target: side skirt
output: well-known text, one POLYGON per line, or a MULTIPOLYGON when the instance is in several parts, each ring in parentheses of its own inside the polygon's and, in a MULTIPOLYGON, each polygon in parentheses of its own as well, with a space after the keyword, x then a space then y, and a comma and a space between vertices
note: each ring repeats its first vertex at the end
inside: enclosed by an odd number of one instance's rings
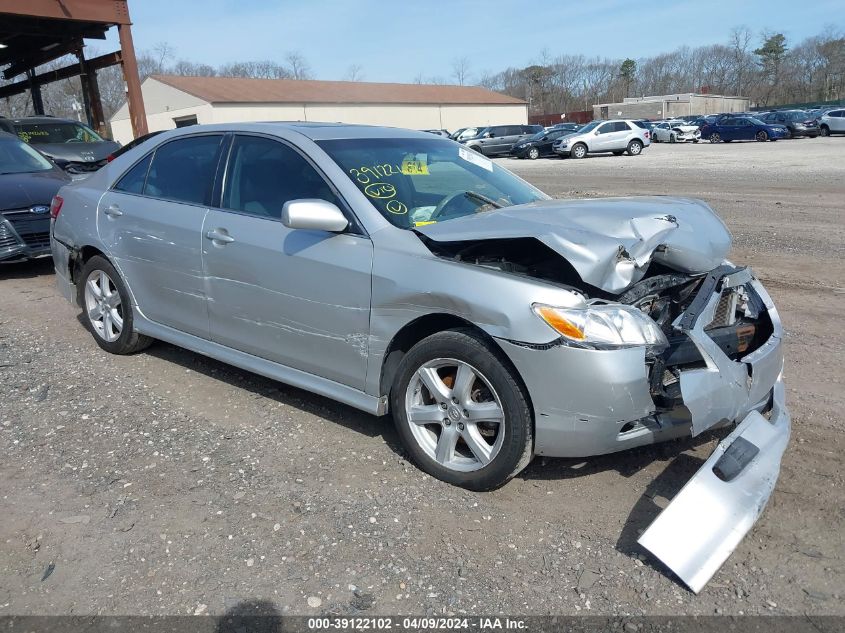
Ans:
POLYGON ((337 401, 373 415, 383 415, 387 413, 387 397, 379 398, 342 384, 236 350, 205 339, 200 338, 151 321, 141 314, 135 305, 135 328, 141 333, 217 360, 266 377, 337 401))

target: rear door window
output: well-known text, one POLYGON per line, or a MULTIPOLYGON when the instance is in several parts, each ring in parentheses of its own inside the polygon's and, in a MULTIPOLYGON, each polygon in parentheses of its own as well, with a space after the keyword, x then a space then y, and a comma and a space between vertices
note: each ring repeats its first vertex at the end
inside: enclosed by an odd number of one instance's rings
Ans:
POLYGON ((137 163, 128 171, 123 175, 114 187, 115 190, 127 193, 142 194, 143 192, 148 171, 152 158, 152 152, 137 163))
POLYGON ((617 121, 619 122, 615 122, 614 127, 615 127, 615 131, 622 132, 626 132, 631 130, 631 129, 627 122, 623 121, 617 121))
POLYGON ((143 191, 144 195, 181 202, 203 205, 209 204, 223 135, 203 135, 177 139, 160 146, 155 151, 143 191))

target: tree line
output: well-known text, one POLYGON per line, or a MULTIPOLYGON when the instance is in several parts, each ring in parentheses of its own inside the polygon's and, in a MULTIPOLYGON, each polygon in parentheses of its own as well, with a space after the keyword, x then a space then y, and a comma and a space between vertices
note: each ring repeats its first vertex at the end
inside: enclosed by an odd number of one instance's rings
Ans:
POLYGON ((756 35, 745 26, 732 29, 727 42, 698 47, 683 46, 671 52, 637 59, 615 59, 568 54, 552 57, 548 50, 542 50, 535 63, 523 68, 509 68, 500 72, 482 74, 477 82, 486 87, 528 101, 532 113, 553 113, 591 109, 593 104, 620 102, 626 97, 696 92, 744 96, 761 106, 820 101, 841 100, 845 95, 845 36, 832 27, 792 45, 783 34, 766 32, 756 35))
MULTIPOLYGON (((829 27, 820 33, 793 44, 781 33, 767 32, 756 34, 745 26, 731 30, 727 42, 698 47, 683 46, 671 52, 648 57, 617 59, 571 54, 552 55, 547 49, 542 50, 534 62, 525 67, 474 73, 472 58, 462 57, 452 60, 449 78, 416 75, 414 83, 476 84, 528 101, 531 114, 545 114, 592 109, 592 104, 622 101, 624 97, 694 92, 747 96, 760 106, 844 99, 845 91, 845 38, 840 30, 829 27)), ((298 51, 287 52, 280 60, 241 61, 215 66, 176 58, 176 50, 168 44, 162 43, 152 49, 138 53, 138 63, 141 80, 152 74, 169 74, 189 76, 221 76, 278 79, 314 79, 309 61, 298 51)), ((42 90, 46 111, 57 116, 78 117, 81 92, 78 77, 45 85, 42 90)), ((124 85, 119 67, 111 67, 98 72, 98 80, 107 120, 125 100, 124 85)), ((32 114, 32 106, 28 93, 0 100, 0 115, 14 117, 32 114)), ((352 63, 342 79, 357 81, 365 79, 365 67, 352 63)), ((58 59, 38 69, 42 72, 75 63, 75 57, 58 59)), ((91 58, 99 53, 92 50, 85 53, 91 58)))

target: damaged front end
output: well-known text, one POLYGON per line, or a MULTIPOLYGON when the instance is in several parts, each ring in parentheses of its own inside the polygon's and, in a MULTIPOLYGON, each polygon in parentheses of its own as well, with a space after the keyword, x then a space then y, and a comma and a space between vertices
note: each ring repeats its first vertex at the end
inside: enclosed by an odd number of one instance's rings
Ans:
POLYGON ((721 442, 708 460, 642 535, 638 542, 655 555, 696 593, 700 591, 755 523, 771 495, 779 473, 781 458, 790 437, 790 416, 785 406, 783 380, 782 327, 772 300, 749 269, 723 265, 704 277, 686 309, 672 323, 672 328, 682 336, 662 354, 654 359, 651 371, 651 390, 656 404, 662 406, 666 416, 679 407, 688 410, 693 436, 715 426, 737 421, 738 427, 721 442))

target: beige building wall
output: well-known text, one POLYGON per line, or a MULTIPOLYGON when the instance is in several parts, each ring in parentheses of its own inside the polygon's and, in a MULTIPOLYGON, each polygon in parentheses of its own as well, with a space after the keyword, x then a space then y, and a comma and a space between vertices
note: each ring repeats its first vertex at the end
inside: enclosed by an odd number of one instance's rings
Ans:
MULTIPOLYGON (((196 116, 198 124, 262 121, 317 121, 377 125, 415 129, 446 129, 453 131, 459 128, 479 125, 526 124, 528 120, 527 104, 484 105, 344 104, 212 104, 149 77, 141 85, 150 132, 174 129, 179 118, 196 116)), ((110 122, 113 138, 124 145, 133 139, 128 107, 124 104, 113 116, 110 122)))

